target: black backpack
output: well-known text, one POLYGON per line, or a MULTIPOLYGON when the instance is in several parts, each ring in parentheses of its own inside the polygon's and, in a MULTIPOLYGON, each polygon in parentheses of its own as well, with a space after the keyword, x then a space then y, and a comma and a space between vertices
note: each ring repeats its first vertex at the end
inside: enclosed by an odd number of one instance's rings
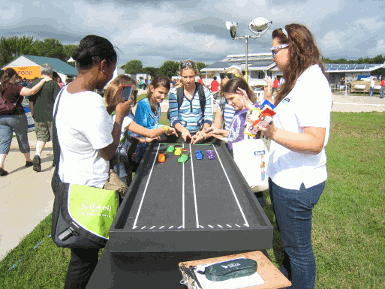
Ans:
MULTIPOLYGON (((198 91, 202 115, 204 115, 205 108, 206 102, 206 97, 205 95, 203 86, 198 82, 196 82, 196 87, 198 91)), ((177 88, 177 93, 178 111, 183 101, 184 95, 184 87, 182 86, 177 88)), ((170 119, 170 113, 168 108, 167 114, 167 118, 170 119)))

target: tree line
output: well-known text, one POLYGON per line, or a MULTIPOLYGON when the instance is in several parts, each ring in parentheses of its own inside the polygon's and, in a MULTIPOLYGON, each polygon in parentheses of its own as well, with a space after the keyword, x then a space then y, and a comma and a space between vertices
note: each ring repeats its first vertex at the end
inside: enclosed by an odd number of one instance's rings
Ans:
POLYGON ((37 40, 30 36, 24 36, 20 37, 14 36, 9 38, 1 37, 0 42, 0 63, 1 67, 6 65, 21 55, 31 55, 55 58, 57 58, 65 62, 70 58, 74 50, 78 46, 71 44, 67 45, 63 45, 59 40, 52 38, 47 38, 43 40, 37 40))
MULTIPOLYGON (((31 55, 57 58, 65 62, 71 57, 73 52, 78 46, 73 44, 63 45, 59 40, 52 38, 47 38, 43 40, 39 40, 35 39, 31 36, 24 36, 20 37, 16 36, 5 38, 7 37, 1 37, 0 42, 0 65, 2 67, 9 63, 21 55, 31 55)), ((141 60, 132 60, 121 66, 127 74, 147 73, 153 77, 159 74, 165 75, 170 78, 176 75, 179 70, 179 62, 169 60, 164 62, 159 68, 151 67, 143 67, 141 60)), ((360 57, 358 60, 349 60, 342 58, 335 60, 327 58, 322 59, 326 63, 353 64, 381 64, 385 62, 385 55, 378 55, 372 58, 367 57, 365 58, 360 57)), ((196 62, 196 67, 199 71, 207 66, 204 62, 196 62)))
POLYGON ((385 61, 385 54, 383 55, 378 55, 372 58, 367 57, 365 58, 360 57, 359 59, 355 60, 347 60, 343 58, 338 59, 336 60, 332 60, 328 58, 324 58, 323 60, 325 63, 336 64, 383 64, 385 61))
MULTIPOLYGON (((78 46, 73 44, 63 45, 59 40, 52 38, 47 38, 43 40, 39 40, 35 39, 31 36, 24 36, 20 37, 16 36, 5 38, 7 37, 1 37, 0 42, 0 62, 1 68, 22 55, 30 55, 57 58, 65 62, 71 57, 73 52, 78 46)), ((152 67, 143 67, 141 60, 131 60, 121 67, 129 74, 147 73, 153 77, 159 74, 167 75, 170 78, 176 75, 179 70, 179 62, 169 60, 164 62, 162 66, 158 68, 152 67)), ((196 68, 199 70, 207 66, 202 62, 196 62, 196 68)))
MULTIPOLYGON (((174 61, 170 60, 164 62, 159 68, 151 67, 143 67, 142 61, 138 60, 132 60, 120 67, 126 71, 124 72, 128 74, 132 74, 145 73, 150 75, 153 77, 160 74, 166 76, 170 78, 177 75, 179 71, 179 62, 174 61)), ((207 66, 205 63, 201 62, 196 62, 196 67, 199 71, 207 66)))

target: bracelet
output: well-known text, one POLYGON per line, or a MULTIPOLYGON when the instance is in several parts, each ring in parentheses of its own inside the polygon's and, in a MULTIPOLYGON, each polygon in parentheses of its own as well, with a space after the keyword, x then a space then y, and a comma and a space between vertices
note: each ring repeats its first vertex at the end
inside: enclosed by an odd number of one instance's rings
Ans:
POLYGON ((167 133, 169 129, 167 126, 163 125, 161 126, 165 129, 165 133, 167 133))

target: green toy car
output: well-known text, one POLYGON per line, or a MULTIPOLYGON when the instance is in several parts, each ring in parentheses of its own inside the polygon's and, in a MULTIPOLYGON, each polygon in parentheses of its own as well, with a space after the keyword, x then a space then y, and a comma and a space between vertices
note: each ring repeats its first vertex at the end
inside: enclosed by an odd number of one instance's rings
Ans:
POLYGON ((183 154, 179 157, 178 162, 181 163, 185 163, 187 161, 188 157, 188 155, 187 154, 183 154))
POLYGON ((168 149, 167 147, 167 152, 170 153, 174 152, 175 148, 175 146, 173 145, 169 145, 168 149))

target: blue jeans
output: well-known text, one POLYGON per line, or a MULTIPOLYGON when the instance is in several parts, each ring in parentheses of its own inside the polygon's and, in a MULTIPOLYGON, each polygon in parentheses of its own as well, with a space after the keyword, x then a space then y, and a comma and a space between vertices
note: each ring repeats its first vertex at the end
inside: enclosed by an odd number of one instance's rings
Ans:
POLYGON ((369 96, 373 96, 374 92, 374 88, 370 87, 369 96))
POLYGON ((280 270, 292 283, 291 288, 298 288, 303 289, 310 288, 314 288, 316 273, 316 266, 315 259, 312 247, 311 235, 312 223, 312 210, 318 201, 325 186, 325 182, 309 188, 305 188, 303 182, 299 190, 286 189, 274 184, 270 178, 269 183, 270 196, 278 227, 282 240, 284 248, 284 259, 280 270))
POLYGON ((380 97, 383 98, 384 98, 385 90, 385 86, 383 87, 381 87, 380 92, 380 97))

